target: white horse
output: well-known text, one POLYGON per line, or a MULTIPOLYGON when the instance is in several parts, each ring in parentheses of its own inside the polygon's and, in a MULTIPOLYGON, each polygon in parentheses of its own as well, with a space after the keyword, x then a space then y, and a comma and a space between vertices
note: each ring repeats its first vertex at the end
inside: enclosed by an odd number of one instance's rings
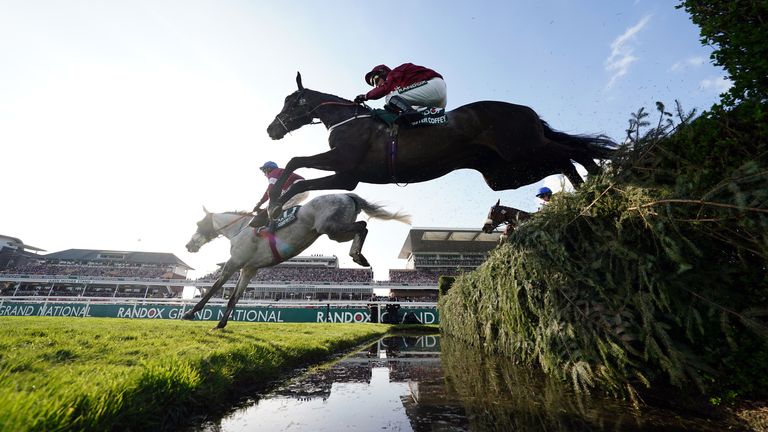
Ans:
POLYGON ((252 214, 243 212, 211 213, 204 209, 206 215, 197 225, 197 230, 185 247, 189 252, 197 252, 201 246, 221 235, 229 239, 231 244, 230 257, 223 268, 220 276, 197 304, 181 318, 192 321, 194 316, 237 270, 241 271, 235 290, 229 300, 225 313, 215 328, 224 328, 233 309, 258 269, 275 265, 301 253, 323 234, 340 243, 353 240, 349 254, 357 264, 366 267, 370 265, 361 250, 368 231, 366 221, 356 221, 357 216, 362 210, 371 218, 399 221, 410 225, 410 216, 399 212, 390 213, 378 205, 370 203, 353 193, 321 195, 300 206, 293 223, 277 230, 274 234, 263 231, 259 232, 248 226, 252 214))

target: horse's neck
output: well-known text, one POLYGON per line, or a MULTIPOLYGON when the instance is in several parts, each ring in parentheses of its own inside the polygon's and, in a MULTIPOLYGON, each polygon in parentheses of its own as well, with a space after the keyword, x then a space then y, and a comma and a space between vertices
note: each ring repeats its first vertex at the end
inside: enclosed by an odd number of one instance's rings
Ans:
POLYGON ((508 222, 516 219, 517 213, 518 213, 516 209, 509 207, 503 206, 499 206, 500 211, 499 212, 503 221, 508 222))
POLYGON ((350 101, 334 95, 308 90, 312 92, 314 106, 316 106, 315 115, 326 127, 355 116, 356 115, 367 114, 368 110, 350 101), (346 106, 343 104, 350 104, 346 106))
POLYGON ((215 230, 225 237, 231 239, 241 231, 243 227, 249 221, 248 214, 220 213, 215 213, 213 216, 213 226, 215 230))

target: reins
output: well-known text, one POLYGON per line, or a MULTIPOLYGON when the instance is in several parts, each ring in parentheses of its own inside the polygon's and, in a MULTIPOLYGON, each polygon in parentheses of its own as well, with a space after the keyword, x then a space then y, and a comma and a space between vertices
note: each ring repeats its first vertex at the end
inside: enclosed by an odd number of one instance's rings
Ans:
MULTIPOLYGON (((252 214, 239 214, 239 217, 235 219, 221 227, 217 229, 214 226, 213 234, 216 234, 216 236, 221 235, 223 230, 243 219, 251 215, 252 214)), ((212 220, 212 224, 213 226, 213 222, 212 220)))
POLYGON ((342 125, 353 120, 354 120, 362 118, 369 118, 373 116, 369 114, 365 114, 363 115, 356 115, 350 118, 335 124, 331 126, 327 127, 328 131, 331 132, 337 127, 342 125))
MULTIPOLYGON (((289 135, 292 131, 287 127, 286 122, 290 122, 303 117, 310 117, 309 125, 324 123, 321 121, 314 121, 312 114, 320 108, 327 105, 348 106, 359 106, 361 105, 353 102, 347 102, 327 101, 320 103, 313 108, 304 111, 301 115, 296 115, 283 120, 280 115, 276 116, 276 120, 281 124, 289 135)), ((335 128, 353 120, 372 117, 372 114, 358 114, 356 110, 352 117, 337 123, 326 127, 330 133, 335 128)), ((303 105, 301 102, 303 95, 303 93, 297 97, 296 104, 303 105)), ((302 92, 307 90, 305 88, 302 92)))

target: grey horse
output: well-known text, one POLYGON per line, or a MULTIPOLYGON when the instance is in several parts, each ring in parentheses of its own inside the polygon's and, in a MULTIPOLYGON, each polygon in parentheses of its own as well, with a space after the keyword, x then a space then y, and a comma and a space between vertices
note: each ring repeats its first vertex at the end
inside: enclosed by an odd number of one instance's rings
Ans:
POLYGON ((263 231, 259 232, 248 226, 252 214, 244 212, 211 213, 204 209, 206 213, 205 217, 197 223, 197 230, 185 247, 189 252, 197 252, 201 246, 219 236, 227 237, 231 242, 230 257, 223 267, 221 275, 195 306, 184 314, 182 319, 191 320, 236 271, 241 270, 235 291, 230 298, 225 312, 215 329, 224 328, 235 306, 258 269, 275 265, 299 254, 324 234, 331 239, 340 243, 353 240, 349 254, 357 264, 367 267, 369 263, 361 251, 368 230, 366 221, 355 221, 361 210, 371 218, 399 221, 410 225, 410 216, 399 212, 391 213, 379 205, 371 203, 353 193, 321 195, 307 202, 295 214, 297 220, 274 233, 263 231))

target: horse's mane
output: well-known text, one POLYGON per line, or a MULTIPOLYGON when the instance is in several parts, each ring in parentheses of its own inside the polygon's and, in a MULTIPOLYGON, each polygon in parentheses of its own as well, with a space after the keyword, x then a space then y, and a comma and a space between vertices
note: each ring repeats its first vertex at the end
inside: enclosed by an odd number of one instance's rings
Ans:
POLYGON ((353 103, 353 101, 330 93, 327 93, 316 90, 308 89, 308 88, 304 90, 306 91, 310 91, 318 94, 332 97, 338 99, 338 101, 348 102, 353 103))
POLYGON ((241 211, 237 210, 239 211, 232 211, 222 212, 225 214, 237 215, 238 216, 252 215, 252 212, 245 211, 241 211))
MULTIPOLYGON (((307 89, 305 90, 311 91, 318 94, 328 96, 337 100, 331 101, 332 102, 341 102, 345 103, 354 104, 352 100, 341 97, 333 94, 321 92, 316 90, 307 89)), ((370 107, 366 105, 357 105, 365 109, 369 112, 374 112, 373 108, 370 107)))

